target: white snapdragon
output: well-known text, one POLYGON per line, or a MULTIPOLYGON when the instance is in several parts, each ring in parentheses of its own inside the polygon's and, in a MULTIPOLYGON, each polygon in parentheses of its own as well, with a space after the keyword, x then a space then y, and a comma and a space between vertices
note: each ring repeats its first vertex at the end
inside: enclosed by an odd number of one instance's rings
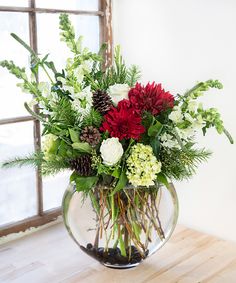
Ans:
POLYGON ((162 134, 160 138, 162 146, 164 147, 171 148, 180 148, 180 146, 177 140, 171 135, 167 133, 163 133, 165 134, 162 134))
POLYGON ((84 78, 84 76, 86 73, 90 73, 92 69, 92 64, 91 60, 87 60, 83 61, 74 71, 74 74, 76 78, 78 83, 82 83, 84 78))
POLYGON ((90 86, 89 86, 85 88, 80 92, 73 95, 74 100, 72 103, 73 108, 80 113, 82 118, 90 112, 92 105, 92 93, 90 89, 90 86))
POLYGON ((112 166, 116 164, 121 158, 123 154, 123 148, 118 138, 116 138, 112 137, 114 138, 109 138, 103 141, 100 148, 101 156, 103 160, 103 163, 108 166, 112 166))
POLYGON ((173 121, 173 122, 177 124, 177 123, 181 123, 183 120, 183 115, 180 107, 179 106, 175 106, 173 109, 173 110, 169 115, 169 119, 173 121))
POLYGON ((128 93, 130 89, 128 85, 129 84, 114 84, 108 88, 108 92, 114 104, 117 105, 119 101, 123 100, 128 98, 128 93))
POLYGON ((185 113, 184 116, 185 120, 189 121, 192 125, 193 124, 195 120, 189 113, 185 113))
POLYGON ((50 96, 51 90, 51 84, 48 82, 41 82, 38 84, 38 88, 39 90, 42 94, 42 95, 47 97, 50 96))
POLYGON ((188 102, 188 104, 187 108, 189 112, 195 112, 196 111, 197 103, 196 101, 192 100, 188 102))
POLYGON ((205 126, 205 122, 202 117, 201 115, 198 115, 195 120, 193 124, 193 128, 197 129, 197 130, 201 129, 205 126))

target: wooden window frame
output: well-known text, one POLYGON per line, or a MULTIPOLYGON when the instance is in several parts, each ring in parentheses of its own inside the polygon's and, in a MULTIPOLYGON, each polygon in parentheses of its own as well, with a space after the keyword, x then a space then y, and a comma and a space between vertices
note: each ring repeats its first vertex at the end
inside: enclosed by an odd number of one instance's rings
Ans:
MULTIPOLYGON (((113 40, 112 35, 112 0, 99 0, 99 7, 98 11, 71 10, 59 9, 37 8, 35 0, 28 0, 28 7, 16 7, 0 6, 0 12, 18 12, 27 13, 29 16, 29 36, 31 48, 36 52, 38 51, 37 36, 37 23, 36 19, 38 13, 65 13, 77 15, 98 16, 99 18, 99 36, 100 44, 107 41, 108 47, 106 53, 104 54, 105 62, 105 67, 110 65, 112 61, 113 40)), ((13 233, 24 231, 31 227, 37 227, 55 220, 61 215, 61 207, 55 208, 50 210, 44 211, 43 206, 43 189, 42 178, 40 175, 38 170, 36 170, 36 186, 37 208, 37 215, 15 222, 13 222, 0 226, 0 237, 13 233)), ((16 117, 4 119, 0 119, 0 126, 8 124, 32 121, 34 125, 34 146, 35 150, 39 150, 41 147, 41 137, 40 122, 29 116, 22 116, 20 117, 16 117)), ((35 111, 37 111, 36 107, 35 111)))

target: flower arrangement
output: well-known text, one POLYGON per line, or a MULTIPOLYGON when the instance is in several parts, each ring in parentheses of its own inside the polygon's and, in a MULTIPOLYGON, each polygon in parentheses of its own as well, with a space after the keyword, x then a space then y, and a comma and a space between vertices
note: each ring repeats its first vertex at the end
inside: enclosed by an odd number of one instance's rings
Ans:
MULTIPOLYGON (((103 55, 107 44, 103 44, 98 54, 91 52, 82 46, 82 37, 76 39, 74 30, 66 14, 61 14, 60 18, 61 40, 66 43, 73 57, 68 58, 64 71, 58 72, 52 62, 48 60, 48 55, 42 58, 15 34, 11 35, 31 53, 31 77, 27 75, 25 68, 18 67, 11 61, 1 61, 0 65, 6 68, 21 81, 18 85, 23 91, 33 94, 32 101, 25 103, 25 107, 31 115, 43 124, 43 149, 26 157, 21 157, 4 162, 3 167, 29 165, 33 165, 40 169, 42 175, 55 174, 63 170, 72 170, 70 180, 79 192, 90 198, 96 211, 100 224, 108 216, 112 224, 109 235, 107 225, 100 225, 99 230, 106 234, 106 243, 103 251, 108 250, 110 240, 114 239, 120 255, 116 262, 132 263, 141 261, 148 253, 150 226, 156 232, 161 240, 166 237, 159 221, 151 220, 154 212, 146 207, 147 203, 157 199, 159 185, 165 185, 168 189, 170 181, 187 179, 193 175, 199 163, 208 159, 210 155, 209 150, 196 148, 196 133, 200 131, 205 135, 208 129, 214 127, 220 135, 224 132, 232 144, 232 138, 225 128, 219 113, 215 108, 204 109, 198 98, 211 88, 222 89, 222 85, 217 79, 198 83, 182 95, 173 95, 155 82, 144 85, 138 82, 141 74, 137 66, 127 67, 122 58, 119 47, 115 47, 114 64, 104 69, 103 55), (45 82, 38 82, 38 69, 43 69, 49 79, 45 82), (141 233, 146 235, 146 244, 141 243, 141 233), (131 215, 135 215, 135 220, 130 221, 131 215), (135 189, 129 191, 126 187, 135 189), (132 243, 135 248, 130 248, 132 243)), ((91 245, 86 248, 88 253, 95 253, 99 247, 99 237, 96 238, 91 252, 91 245)), ((155 207, 155 216, 159 209, 155 207)), ((105 261, 102 255, 99 259, 105 261)))

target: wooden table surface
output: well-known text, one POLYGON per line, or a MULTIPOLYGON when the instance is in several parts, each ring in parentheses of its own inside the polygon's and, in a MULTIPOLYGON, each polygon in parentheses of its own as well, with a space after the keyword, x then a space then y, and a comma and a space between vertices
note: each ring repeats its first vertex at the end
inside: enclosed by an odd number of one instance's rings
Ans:
POLYGON ((43 230, 41 230, 25 237, 5 244, 0 246, 0 282, 5 283, 9 282, 14 283, 53 283, 57 282, 70 283, 150 283, 158 282, 163 283, 199 283, 236 283, 236 244, 224 241, 181 226, 178 226, 170 241, 159 251, 139 266, 133 269, 125 270, 117 270, 105 268, 94 260, 81 252, 74 242, 70 239, 62 224, 60 223, 43 230))

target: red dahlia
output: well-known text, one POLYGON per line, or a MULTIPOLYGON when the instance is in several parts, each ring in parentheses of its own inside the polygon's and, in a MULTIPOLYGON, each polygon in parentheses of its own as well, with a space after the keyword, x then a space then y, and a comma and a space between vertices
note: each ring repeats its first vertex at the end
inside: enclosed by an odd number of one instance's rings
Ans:
POLYGON ((145 128, 141 125, 141 117, 133 108, 128 100, 125 99, 121 101, 118 104, 117 108, 113 107, 111 109, 108 113, 104 116, 105 120, 102 125, 100 129, 102 132, 108 131, 111 137, 115 137, 119 138, 119 140, 132 138, 137 140, 139 139, 141 134, 145 132, 145 128))
POLYGON ((138 82, 134 88, 130 89, 129 94, 129 99, 133 108, 134 108, 139 112, 146 111, 150 112, 154 115, 156 115, 165 110, 169 108, 173 108, 174 104, 174 98, 169 92, 165 92, 163 88, 162 90, 161 84, 156 84, 154 81, 152 84, 148 83, 145 87, 139 83, 138 82))

